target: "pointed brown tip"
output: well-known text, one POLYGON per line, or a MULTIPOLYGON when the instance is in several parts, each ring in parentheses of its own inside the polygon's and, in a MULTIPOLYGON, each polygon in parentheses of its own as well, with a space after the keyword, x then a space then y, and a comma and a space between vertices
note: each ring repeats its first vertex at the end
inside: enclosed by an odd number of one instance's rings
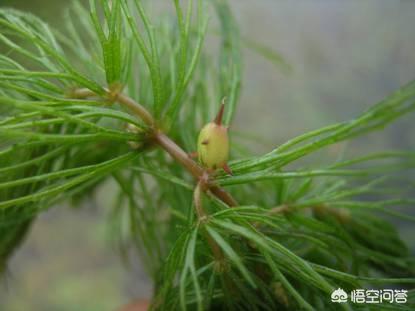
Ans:
POLYGON ((232 171, 228 165, 229 164, 225 163, 222 168, 223 168, 226 173, 232 176, 233 176, 233 172, 232 171))
POLYGON ((224 112, 225 104, 225 98, 223 98, 222 101, 219 112, 218 113, 214 121, 217 125, 222 125, 223 116, 224 112))

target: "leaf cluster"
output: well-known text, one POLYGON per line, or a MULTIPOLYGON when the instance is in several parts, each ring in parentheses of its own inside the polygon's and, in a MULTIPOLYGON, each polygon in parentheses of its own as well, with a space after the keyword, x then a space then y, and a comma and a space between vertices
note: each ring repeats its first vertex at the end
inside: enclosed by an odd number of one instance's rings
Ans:
MULTIPOLYGON (((352 120, 327 126, 293 138, 264 155, 254 156, 248 151, 249 137, 233 139, 231 168, 235 175, 216 174, 213 183, 231 192, 239 203, 237 207, 229 207, 208 191, 203 194, 202 203, 207 214, 205 219, 197 218, 193 194, 194 182, 184 168, 165 153, 152 139, 152 128, 118 101, 120 93, 139 103, 151 113, 159 130, 164 132, 186 151, 194 150, 198 129, 212 118, 222 97, 227 96, 226 124, 230 124, 236 110, 241 87, 243 46, 251 48, 270 61, 288 67, 279 54, 252 40, 241 38, 230 7, 225 0, 172 2, 172 13, 151 14, 151 2, 119 0, 109 1, 91 0, 89 11, 76 1, 66 14, 64 30, 58 31, 32 15, 9 9, 0 9, 0 43, 4 52, 0 56, 0 268, 5 265, 10 255, 22 240, 38 214, 62 201, 80 201, 104 181, 111 180, 115 183, 110 227, 122 254, 127 258, 132 248, 137 249, 155 285, 153 310, 219 310, 334 309, 329 299, 332 291, 338 287, 348 290, 393 284, 410 289, 415 282, 414 260, 394 226, 379 216, 380 211, 412 222, 414 218, 393 208, 415 204, 410 195, 414 180, 405 181, 402 173, 415 167, 415 153, 403 150, 381 152, 328 162, 325 166, 298 166, 297 161, 327 147, 383 128, 391 122, 415 109, 415 82, 411 82, 352 120), (216 32, 208 38, 208 15, 215 16, 216 32), (218 48, 214 51, 204 48, 205 40, 216 40, 218 48)), ((408 305, 378 305, 384 309, 412 309, 408 305)), ((341 305, 346 309, 357 306, 341 305)))

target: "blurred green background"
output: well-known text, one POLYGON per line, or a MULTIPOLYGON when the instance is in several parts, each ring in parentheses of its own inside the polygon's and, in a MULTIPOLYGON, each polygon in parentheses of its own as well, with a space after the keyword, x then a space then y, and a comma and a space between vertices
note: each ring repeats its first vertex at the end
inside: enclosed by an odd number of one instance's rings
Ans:
MULTIPOLYGON (((255 151, 259 153, 267 151, 286 140, 304 132, 335 122, 349 119, 415 77, 415 42, 414 38, 415 20, 415 1, 366 0, 332 1, 307 0, 287 1, 263 0, 230 0, 244 37, 252 38, 279 51, 293 67, 292 73, 286 75, 278 68, 251 51, 245 50, 245 76, 240 106, 232 129, 239 132, 254 129, 255 136, 261 138, 255 146, 255 151)), ((52 209, 38 219, 25 243, 13 257, 6 282, 0 285, 0 310, 12 311, 35 310, 112 310, 134 298, 150 297, 152 287, 137 261, 126 268, 113 246, 112 238, 107 226, 108 214, 108 203, 104 194, 111 192, 111 185, 107 184, 92 199, 76 209, 66 206, 52 209)), ((388 148, 415 149, 415 116, 411 114, 403 118, 382 133, 373 133, 348 146, 348 154, 368 152, 388 148)), ((52 26, 59 27, 64 8, 72 1, 66 0, 0 0, 0 6, 14 7, 31 12, 47 20, 52 26)), ((403 239, 414 245, 414 231, 407 223, 398 223, 403 239)), ((158 4, 170 3, 165 0, 152 0, 158 4)), ((337 146, 332 152, 339 152, 337 146)))

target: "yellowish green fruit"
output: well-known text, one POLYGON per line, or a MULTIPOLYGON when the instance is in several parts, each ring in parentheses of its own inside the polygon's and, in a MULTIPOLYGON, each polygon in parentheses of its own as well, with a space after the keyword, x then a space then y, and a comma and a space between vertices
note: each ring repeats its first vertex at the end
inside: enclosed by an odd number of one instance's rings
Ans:
POLYGON ((222 125, 222 119, 224 111, 224 104, 222 103, 221 107, 214 121, 207 124, 203 127, 199 135, 197 144, 199 161, 207 168, 210 169, 224 168, 228 173, 230 171, 226 164, 229 156, 229 147, 228 128, 222 125))
POLYGON ((211 122, 204 126, 201 131, 198 138, 198 144, 197 142, 199 161, 206 167, 212 169, 220 168, 224 167, 228 159, 229 155, 229 144, 228 131, 227 127, 211 122))

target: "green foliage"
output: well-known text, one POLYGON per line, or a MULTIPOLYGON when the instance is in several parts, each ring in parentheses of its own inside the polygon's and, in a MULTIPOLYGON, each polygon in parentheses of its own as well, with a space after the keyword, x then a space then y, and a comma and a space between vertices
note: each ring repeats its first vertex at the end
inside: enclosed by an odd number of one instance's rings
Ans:
MULTIPOLYGON (((120 250, 125 256, 129 245, 136 246, 155 285, 153 310, 269 310, 284 309, 329 310, 335 308, 329 299, 334 288, 341 287, 346 290, 392 284, 409 288, 415 283, 415 263, 394 227, 379 216, 379 211, 414 222, 413 217, 394 210, 398 206, 414 205, 413 201, 396 180, 402 177, 401 171, 414 169, 415 153, 408 151, 387 151, 329 163, 324 166, 299 167, 295 162, 326 147, 382 128, 415 108, 415 82, 411 82, 352 120, 331 125, 296 137, 261 157, 240 152, 249 142, 233 143, 232 177, 217 173, 214 182, 232 192, 240 205, 231 208, 208 191, 202 201, 208 216, 200 220, 194 212, 193 182, 184 168, 165 153, 153 139, 151 126, 121 104, 119 92, 142 104, 153 115, 158 130, 162 130, 187 151, 194 150, 198 130, 214 116, 221 98, 227 97, 226 124, 231 122, 238 103, 242 72, 241 48, 244 43, 272 62, 288 66, 278 54, 249 39, 241 39, 230 8, 225 0, 189 1, 185 7, 180 1, 172 1, 175 17, 167 13, 152 16, 145 1, 106 1, 90 0, 90 12, 76 1, 66 16, 64 33, 57 32, 32 15, 6 9, 0 10, 0 41, 7 52, 0 56, 0 268, 5 266, 10 255, 19 244, 38 214, 64 200, 79 201, 106 180, 114 180, 116 185, 111 227, 119 239, 120 250), (203 46, 208 29, 208 9, 212 5, 217 18, 212 20, 220 31, 210 39, 218 41, 219 49, 209 53, 203 46)), ((413 304, 398 306, 379 305, 379 309, 397 308, 411 310, 413 304)), ((343 305, 345 309, 357 306, 343 305)))
POLYGON ((114 1, 113 7, 110 9, 109 5, 106 1, 101 1, 101 4, 104 10, 106 22, 107 34, 105 33, 98 17, 96 5, 96 1, 91 1, 91 18, 92 20, 101 45, 107 82, 109 84, 116 82, 120 82, 122 69, 121 66, 121 44, 122 46, 121 38, 122 34, 121 9, 121 1, 114 1))

